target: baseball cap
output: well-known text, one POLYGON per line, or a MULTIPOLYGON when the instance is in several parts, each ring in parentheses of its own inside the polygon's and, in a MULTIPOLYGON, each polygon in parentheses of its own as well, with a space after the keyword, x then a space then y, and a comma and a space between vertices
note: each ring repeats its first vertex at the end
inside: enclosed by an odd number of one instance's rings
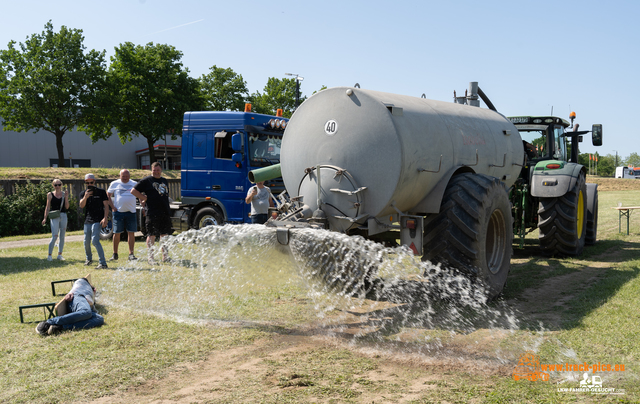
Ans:
POLYGON ((89 174, 86 174, 84 179, 87 180, 87 179, 91 179, 95 180, 95 178, 93 174, 91 173, 87 173, 89 174))

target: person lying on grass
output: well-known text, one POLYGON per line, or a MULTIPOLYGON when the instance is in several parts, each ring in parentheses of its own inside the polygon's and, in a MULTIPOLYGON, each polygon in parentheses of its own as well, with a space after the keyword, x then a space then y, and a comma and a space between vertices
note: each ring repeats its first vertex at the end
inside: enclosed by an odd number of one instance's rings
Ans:
POLYGON ((44 336, 57 334, 64 330, 87 329, 100 326, 104 324, 104 319, 95 309, 94 305, 96 288, 90 283, 90 275, 75 281, 71 290, 55 307, 58 316, 39 323, 36 328, 36 332, 44 336))

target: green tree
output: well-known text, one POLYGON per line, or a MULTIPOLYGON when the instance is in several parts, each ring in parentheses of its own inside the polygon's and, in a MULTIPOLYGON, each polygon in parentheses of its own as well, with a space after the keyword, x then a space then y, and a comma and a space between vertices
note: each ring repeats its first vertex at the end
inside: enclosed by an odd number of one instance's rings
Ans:
POLYGON ((181 64, 182 53, 170 45, 150 43, 143 46, 126 42, 115 49, 115 55, 111 57, 111 63, 108 73, 108 83, 97 106, 93 111, 91 125, 85 129, 89 134, 93 142, 112 136, 111 128, 115 128, 122 143, 132 140, 135 135, 146 138, 150 153, 150 164, 156 161, 154 144, 169 134, 174 139, 181 135, 183 115, 187 111, 204 109, 204 103, 197 80, 188 76, 188 70, 181 64))
POLYGON ((637 154, 639 153, 633 152, 624 160, 624 165, 631 165, 634 167, 640 167, 640 155, 637 154))
MULTIPOLYGON (((296 89, 296 79, 281 79, 270 77, 263 90, 264 94, 257 91, 249 96, 253 111, 258 113, 275 115, 278 109, 283 109, 283 117, 290 118, 295 109, 296 89)), ((300 96, 300 104, 305 101, 307 97, 300 96)))
POLYGON ((65 167, 64 159, 63 136, 69 130, 77 126, 83 126, 88 118, 87 109, 91 107, 98 91, 104 84, 106 70, 104 52, 93 50, 85 52, 82 30, 70 29, 64 26, 56 34, 50 20, 41 34, 34 34, 16 47, 16 41, 9 42, 7 50, 0 50, 0 115, 4 120, 4 129, 22 132, 45 130, 55 135, 59 167, 65 167))
POLYGON ((216 111, 240 111, 244 110, 244 105, 248 95, 247 85, 242 76, 236 73, 230 68, 224 69, 214 65, 210 69, 210 73, 201 76, 199 80, 204 100, 206 109, 216 111))

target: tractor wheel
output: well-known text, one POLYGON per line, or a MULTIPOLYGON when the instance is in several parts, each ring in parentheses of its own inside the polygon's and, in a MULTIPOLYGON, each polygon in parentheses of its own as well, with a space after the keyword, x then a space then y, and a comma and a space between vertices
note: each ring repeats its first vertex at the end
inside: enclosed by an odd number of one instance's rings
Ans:
POLYGON ((493 298, 500 294, 504 287, 510 267, 510 260, 512 252, 513 232, 511 210, 507 192, 499 179, 482 174, 465 173, 453 177, 447 187, 441 205, 439 214, 428 215, 425 224, 424 251, 423 260, 428 260, 434 264, 441 263, 446 266, 459 271, 483 284, 487 289, 488 298, 493 298))
POLYGON ((563 196, 556 198, 540 198, 538 214, 539 240, 541 248, 544 254, 550 256, 556 255, 577 256, 581 254, 584 247, 587 230, 587 198, 585 177, 580 175, 572 189, 563 196))
POLYGON ((193 223, 193 228, 200 229, 207 226, 214 225, 224 225, 223 215, 216 208, 210 207, 204 207, 199 210, 196 215, 195 219, 193 223))
POLYGON ((598 195, 597 184, 587 184, 587 196, 588 198, 587 209, 586 232, 585 245, 594 245, 596 241, 597 232, 598 210, 598 195))

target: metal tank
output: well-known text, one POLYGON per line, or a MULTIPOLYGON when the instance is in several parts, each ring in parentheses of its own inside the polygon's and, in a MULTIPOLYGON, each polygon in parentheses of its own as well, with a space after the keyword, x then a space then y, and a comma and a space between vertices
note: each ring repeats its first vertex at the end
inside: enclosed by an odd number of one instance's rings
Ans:
POLYGON ((337 87, 320 91, 304 102, 297 110, 289 122, 283 139, 281 153, 282 176, 288 193, 292 196, 303 196, 307 216, 320 207, 332 230, 343 231, 368 225, 369 235, 378 232, 398 219, 399 214, 423 215, 438 212, 444 191, 453 174, 463 171, 485 174, 499 179, 509 188, 516 180, 522 167, 524 154, 521 138, 513 124, 502 115, 494 111, 471 106, 347 87, 337 87))

